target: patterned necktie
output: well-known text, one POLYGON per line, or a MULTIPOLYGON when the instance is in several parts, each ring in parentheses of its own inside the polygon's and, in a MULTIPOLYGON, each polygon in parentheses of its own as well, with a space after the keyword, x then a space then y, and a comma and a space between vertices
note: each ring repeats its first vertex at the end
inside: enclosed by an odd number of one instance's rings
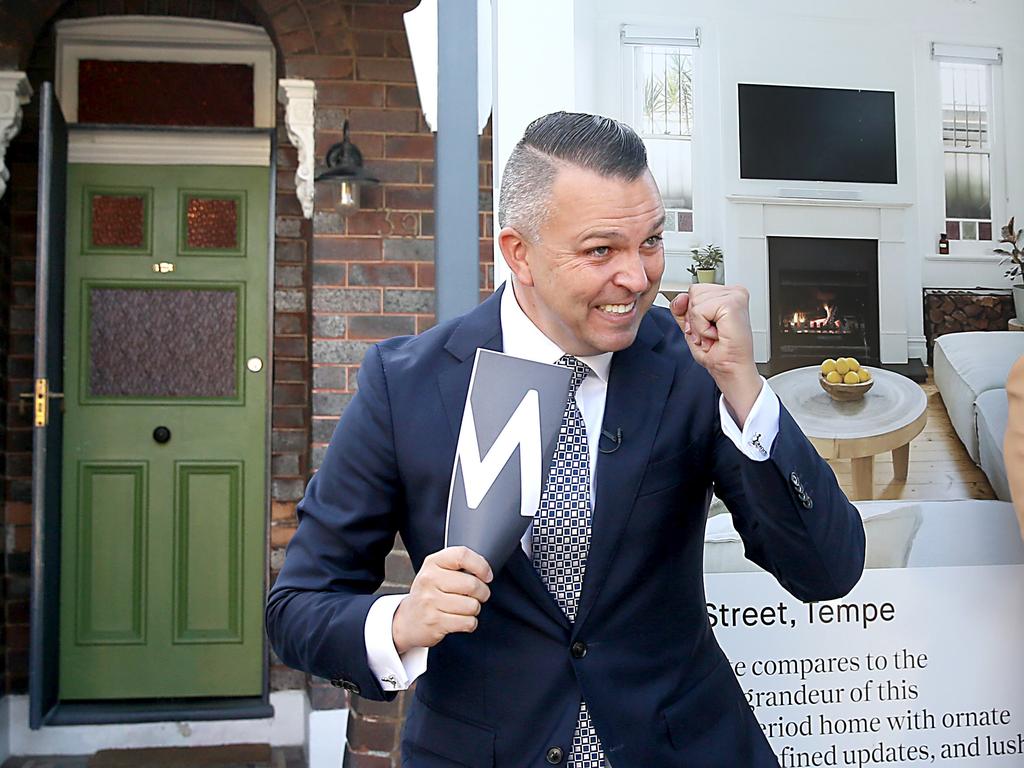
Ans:
MULTIPOLYGON (((563 417, 550 471, 533 524, 532 547, 533 564, 547 587, 570 621, 575 620, 589 547, 591 518, 589 450, 585 424, 576 401, 576 392, 590 370, 588 366, 573 356, 565 355, 557 362, 573 371, 568 401, 563 417)), ((568 761, 568 768, 605 768, 603 752, 585 702, 581 702, 578 720, 568 761)))

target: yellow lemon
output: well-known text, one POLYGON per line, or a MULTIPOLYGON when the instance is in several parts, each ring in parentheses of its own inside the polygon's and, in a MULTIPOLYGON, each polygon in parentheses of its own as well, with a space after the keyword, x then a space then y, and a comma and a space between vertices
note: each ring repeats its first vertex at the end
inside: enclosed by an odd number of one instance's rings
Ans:
POLYGON ((859 377, 860 382, 866 382, 870 380, 871 376, 867 369, 861 367, 857 373, 859 377))
POLYGON ((854 357, 846 358, 848 366, 851 371, 859 371, 860 367, 861 367, 858 361, 854 357))
POLYGON ((848 384, 856 384, 860 382, 858 374, 854 371, 848 371, 845 375, 843 379, 843 383, 848 384))
POLYGON ((842 378, 837 371, 833 370, 828 373, 825 378, 830 383, 837 384, 842 382, 842 378))
POLYGON ((836 360, 829 358, 824 361, 821 365, 821 372, 826 375, 831 372, 836 370, 836 360))
POLYGON ((836 370, 840 375, 845 376, 846 373, 850 371, 850 367, 846 358, 837 358, 836 370))

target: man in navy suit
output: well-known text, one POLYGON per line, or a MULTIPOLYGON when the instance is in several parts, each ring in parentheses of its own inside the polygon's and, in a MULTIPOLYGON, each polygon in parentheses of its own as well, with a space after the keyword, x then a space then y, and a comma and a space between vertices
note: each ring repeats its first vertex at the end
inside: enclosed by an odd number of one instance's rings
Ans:
POLYGON ((281 659, 368 698, 387 700, 419 678, 403 734, 403 764, 418 768, 569 765, 575 768, 671 766, 758 767, 778 764, 709 626, 702 574, 704 527, 713 489, 730 508, 748 556, 802 601, 830 599, 845 595, 861 576, 864 553, 863 525, 830 471, 757 372, 744 288, 696 284, 667 310, 652 307, 664 268, 664 209, 640 139, 626 125, 591 115, 554 113, 532 123, 506 165, 501 189, 499 245, 514 278, 475 310, 415 337, 393 339, 371 347, 360 369, 358 393, 343 414, 323 462, 298 507, 299 525, 267 606, 268 634, 281 659), (475 352, 484 347, 577 370, 559 441, 575 471, 571 477, 552 470, 538 516, 508 564, 496 574, 480 556, 462 547, 444 548, 446 505, 456 443, 475 352), (409 594, 375 597, 396 532, 401 534, 417 573, 409 594), (572 487, 563 505, 550 487, 572 487))

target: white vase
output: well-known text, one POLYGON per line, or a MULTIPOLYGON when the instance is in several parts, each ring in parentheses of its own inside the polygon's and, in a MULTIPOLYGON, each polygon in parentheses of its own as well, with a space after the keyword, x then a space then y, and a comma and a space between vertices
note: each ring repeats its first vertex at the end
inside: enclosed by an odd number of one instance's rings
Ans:
POLYGON ((1023 322, 1024 322, 1024 284, 1012 286, 1012 292, 1017 320, 1023 322))

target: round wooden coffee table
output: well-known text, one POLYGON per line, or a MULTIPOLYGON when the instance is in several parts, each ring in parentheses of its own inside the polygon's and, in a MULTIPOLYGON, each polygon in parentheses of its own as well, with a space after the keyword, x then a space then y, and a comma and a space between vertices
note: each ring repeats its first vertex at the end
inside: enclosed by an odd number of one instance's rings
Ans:
POLYGON ((921 387, 906 377, 879 368, 868 367, 875 383, 862 399, 846 402, 833 401, 818 383, 819 366, 809 366, 788 371, 769 378, 769 384, 822 457, 828 459, 851 458, 854 497, 859 500, 873 498, 874 455, 888 451, 892 452, 895 478, 901 482, 907 479, 910 441, 922 431, 927 421, 927 398, 921 387))

